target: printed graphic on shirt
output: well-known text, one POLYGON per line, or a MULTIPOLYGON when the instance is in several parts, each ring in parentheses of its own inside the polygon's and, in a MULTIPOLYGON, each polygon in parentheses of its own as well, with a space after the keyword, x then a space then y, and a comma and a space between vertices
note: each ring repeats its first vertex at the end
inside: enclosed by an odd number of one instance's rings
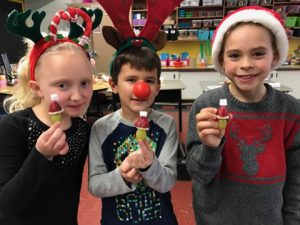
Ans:
MULTIPOLYGON (((133 192, 126 195, 117 196, 116 201, 116 206, 118 218, 121 221, 130 221, 136 223, 143 221, 147 221, 152 220, 156 218, 161 218, 160 201, 154 190, 148 187, 144 180, 136 184, 136 190, 133 192)), ((115 154, 114 161, 118 167, 126 157, 126 156, 135 151, 139 149, 138 143, 134 135, 129 135, 124 142, 118 144, 115 142, 116 148, 113 150, 115 154)), ((146 139, 154 151, 156 150, 156 143, 152 141, 148 136, 146 139)), ((152 132, 151 136, 154 137, 155 136, 152 132)))
POLYGON ((284 179, 285 177, 285 153, 283 132, 274 132, 277 130, 283 130, 282 123, 278 123, 277 117, 265 117, 259 118, 247 117, 247 115, 234 116, 234 117, 226 131, 226 141, 224 150, 222 154, 223 158, 222 169, 221 174, 228 178, 242 182, 260 184, 275 183, 284 179))
MULTIPOLYGON (((138 223, 142 221, 149 221, 162 218, 161 205, 161 201, 157 193, 153 189, 149 187, 145 181, 142 181, 136 184, 136 190, 127 194, 116 196, 114 200, 117 219, 123 222, 138 223)), ((131 153, 139 149, 139 144, 135 137, 136 129, 135 127, 130 127, 120 123, 117 128, 106 139, 102 146, 103 156, 105 162, 109 170, 112 170, 121 164, 124 159, 131 153)), ((150 121, 150 128, 147 132, 147 140, 157 157, 158 157, 166 137, 166 135, 162 128, 150 121)))

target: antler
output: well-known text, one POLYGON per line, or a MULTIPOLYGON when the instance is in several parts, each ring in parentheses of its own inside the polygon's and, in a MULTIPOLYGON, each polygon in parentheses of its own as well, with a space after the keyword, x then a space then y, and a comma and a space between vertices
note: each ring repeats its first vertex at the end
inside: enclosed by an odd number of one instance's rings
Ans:
MULTIPOLYGON (((95 10, 90 9, 88 10, 85 8, 80 8, 87 13, 90 17, 91 19, 94 15, 94 18, 92 26, 92 30, 94 30, 101 22, 103 14, 102 10, 98 9, 100 8, 93 9, 95 10)), ((79 37, 82 35, 84 31, 83 27, 87 26, 86 25, 86 23, 84 21, 82 25, 78 25, 78 23, 72 22, 74 23, 70 23, 70 31, 68 37, 71 39, 79 37)))
POLYGON ((30 16, 31 12, 31 10, 27 10, 24 12, 19 13, 16 9, 9 14, 6 22, 6 26, 7 28, 10 32, 19 36, 25 37, 30 39, 35 43, 42 39, 43 37, 40 30, 41 24, 46 14, 44 11, 40 12, 34 12, 31 17, 33 22, 33 26, 30 27, 26 25, 26 21, 29 16, 30 16))
POLYGON ((125 39, 129 37, 136 37, 130 24, 129 19, 129 13, 133 0, 121 0, 123 1, 117 0, 97 0, 103 7, 115 26, 125 39))
POLYGON ((57 37, 57 27, 59 24, 61 19, 67 20, 71 22, 78 22, 79 18, 79 16, 86 22, 86 26, 84 28, 82 27, 84 30, 84 32, 79 39, 79 45, 84 46, 89 43, 89 37, 92 30, 92 22, 90 17, 87 13, 80 9, 76 8, 71 8, 70 6, 67 11, 61 10, 57 12, 53 18, 49 27, 51 39, 55 41, 56 41, 57 37))
POLYGON ((183 0, 164 0, 163 2, 158 0, 147 0, 147 18, 146 23, 139 35, 139 37, 143 37, 150 41, 152 41, 161 27, 166 18, 169 16, 176 6, 180 4, 183 0))

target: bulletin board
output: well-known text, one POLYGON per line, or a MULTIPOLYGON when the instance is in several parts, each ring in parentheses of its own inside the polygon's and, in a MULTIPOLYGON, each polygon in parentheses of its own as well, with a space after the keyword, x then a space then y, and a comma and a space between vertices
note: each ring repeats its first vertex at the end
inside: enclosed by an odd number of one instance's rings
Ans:
POLYGON ((4 0, 0 0, 0 54, 5 53, 7 53, 8 58, 10 63, 17 63, 21 57, 25 54, 26 49, 26 45, 23 42, 22 38, 16 36, 12 34, 7 31, 5 25, 7 17, 7 16, 11 11, 15 9, 21 12, 23 9, 23 5, 21 2, 15 1, 4 0))

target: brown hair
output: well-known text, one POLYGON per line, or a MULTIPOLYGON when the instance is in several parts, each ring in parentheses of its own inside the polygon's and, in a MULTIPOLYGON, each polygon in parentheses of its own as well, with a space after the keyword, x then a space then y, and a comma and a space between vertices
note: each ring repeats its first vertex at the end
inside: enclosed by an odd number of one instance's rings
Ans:
POLYGON ((132 68, 134 68, 138 70, 143 70, 150 71, 154 69, 157 69, 157 74, 158 82, 160 77, 161 71, 161 65, 159 57, 156 52, 147 47, 144 47, 132 46, 126 49, 114 58, 111 65, 111 76, 113 81, 117 84, 118 78, 122 65, 129 63, 130 64, 132 68))

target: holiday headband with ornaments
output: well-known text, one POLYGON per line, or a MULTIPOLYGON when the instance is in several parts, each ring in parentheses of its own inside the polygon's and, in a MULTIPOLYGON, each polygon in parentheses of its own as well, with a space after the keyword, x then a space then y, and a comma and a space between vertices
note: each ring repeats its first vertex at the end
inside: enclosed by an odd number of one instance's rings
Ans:
POLYGON ((131 46, 143 46, 148 47, 154 51, 157 51, 163 48, 166 43, 166 36, 164 31, 159 31, 165 19, 169 16, 176 6, 177 6, 184 0, 146 0, 147 4, 147 17, 146 24, 138 35, 135 34, 129 20, 129 14, 130 10, 133 0, 97 0, 103 7, 111 19, 115 27, 108 26, 104 26, 102 30, 103 32, 103 36, 107 43, 109 44, 117 50, 116 55, 119 55, 122 51, 131 46))
POLYGON ((61 10, 55 13, 49 27, 50 34, 44 37, 40 31, 41 24, 46 15, 45 11, 39 12, 34 12, 31 17, 33 22, 33 26, 27 26, 26 23, 27 18, 31 15, 31 9, 20 13, 14 9, 8 16, 6 23, 7 30, 16 35, 27 38, 33 41, 34 45, 31 51, 29 60, 30 64, 30 80, 35 80, 35 67, 38 60, 45 50, 52 46, 56 45, 63 42, 68 42, 73 43, 81 47, 85 50, 89 48, 88 47, 92 30, 99 26, 102 18, 102 11, 97 8, 94 10, 88 10, 70 7, 66 10, 61 10), (62 19, 70 22, 70 30, 67 38, 61 34, 57 33, 57 27, 62 19), (90 19, 94 16, 94 20, 90 19))
POLYGON ((288 47, 289 45, 288 40, 284 26, 284 22, 279 13, 269 9, 258 6, 246 6, 238 9, 227 15, 221 22, 215 30, 212 42, 212 59, 215 69, 220 73, 225 75, 225 72, 219 61, 219 55, 223 45, 224 38, 227 32, 230 28, 234 26, 238 23, 245 22, 251 22, 260 24, 264 26, 270 30, 274 35, 276 39, 276 44, 279 54, 279 59, 276 65, 274 65, 274 69, 280 66, 286 59, 288 52, 288 47))

